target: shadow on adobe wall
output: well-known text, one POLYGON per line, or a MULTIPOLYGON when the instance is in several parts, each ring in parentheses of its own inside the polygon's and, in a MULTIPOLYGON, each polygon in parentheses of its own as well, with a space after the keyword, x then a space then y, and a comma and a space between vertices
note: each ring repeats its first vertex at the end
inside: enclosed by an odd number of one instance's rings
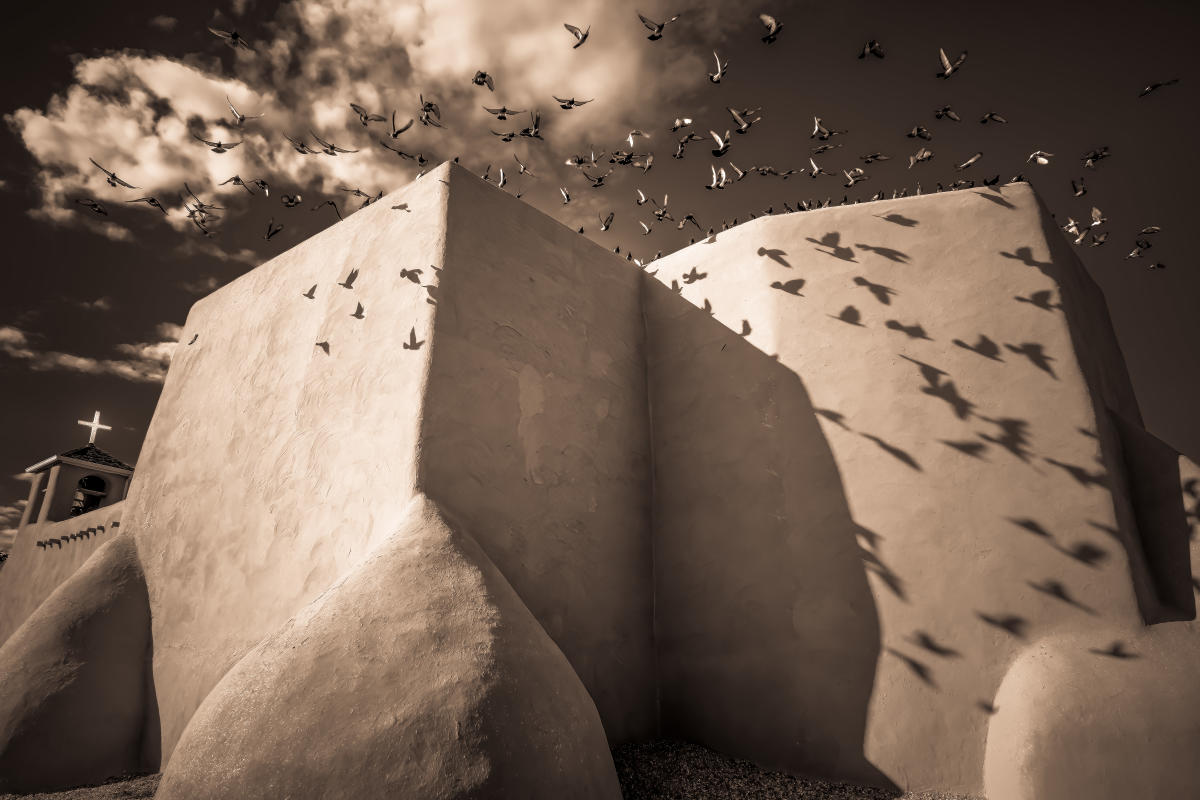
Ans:
POLYGON ((865 572, 874 571, 904 600, 904 582, 877 556, 878 536, 859 527, 852 518, 837 467, 806 390, 798 375, 648 275, 643 285, 654 462, 654 548, 655 618, 661 734, 688 740, 771 767, 897 789, 863 754, 866 721, 881 644, 878 614, 865 572))

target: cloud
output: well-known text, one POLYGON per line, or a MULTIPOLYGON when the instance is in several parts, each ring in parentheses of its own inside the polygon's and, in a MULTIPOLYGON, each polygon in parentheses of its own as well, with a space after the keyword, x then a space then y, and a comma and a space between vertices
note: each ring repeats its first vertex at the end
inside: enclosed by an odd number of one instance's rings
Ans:
MULTIPOLYGON (((251 200, 239 186, 218 184, 234 174, 302 188, 305 193, 335 193, 340 186, 390 190, 410 180, 419 168, 377 144, 386 129, 377 123, 365 131, 347 106, 352 101, 389 116, 395 108, 401 121, 416 115, 419 94, 436 99, 443 111, 443 130, 416 125, 394 142, 408 153, 422 153, 434 163, 462 154, 472 166, 490 162, 512 173, 514 151, 542 178, 532 185, 549 195, 557 184, 579 185, 579 177, 561 162, 591 143, 608 150, 633 128, 660 131, 663 121, 683 112, 671 100, 703 86, 708 65, 701 57, 724 29, 716 22, 717 0, 697 0, 660 42, 647 42, 631 1, 587 0, 572 4, 568 20, 550 0, 509 0, 500 12, 492 0, 449 3, 436 0, 299 0, 280 6, 274 20, 257 24, 251 51, 224 51, 214 37, 206 53, 172 56, 125 51, 78 59, 73 82, 42 109, 20 108, 5 117, 36 163, 40 206, 31 213, 52 224, 81 225, 115 240, 132 237, 125 220, 137 212, 145 223, 162 215, 144 203, 123 204, 137 196, 154 195, 171 211, 166 223, 195 241, 196 231, 181 209, 184 181, 207 199, 229 207, 222 222, 235 219, 251 200), (481 109, 484 103, 542 110, 545 142, 523 139, 505 145, 489 131, 525 127, 529 118, 500 123, 481 109), (298 154, 283 138, 284 133, 312 141, 310 131, 358 152, 335 157, 298 154), (136 191, 109 187, 89 156, 140 188, 136 191), (72 201, 88 196, 108 205, 116 220, 100 219, 72 201), (551 94, 595 98, 595 102, 565 113, 554 106, 551 94), (244 143, 230 152, 214 155, 192 135, 244 143), (576 51, 565 22, 593 28, 588 42, 576 51), (486 69, 497 81, 494 93, 471 84, 475 69, 486 69), (226 100, 227 95, 242 113, 265 115, 235 127, 226 100), (232 64, 233 78, 212 54, 219 51, 232 64)), ((648 145, 660 159, 670 156, 671 139, 659 131, 648 145)), ((251 255, 228 256, 250 264, 251 255)))
POLYGON ((77 305, 82 308, 89 310, 102 311, 110 311, 113 307, 111 297, 103 296, 91 301, 78 301, 77 305))
POLYGON ((206 295, 222 285, 219 279, 213 276, 205 276, 194 280, 185 281, 180 285, 185 291, 194 294, 206 295))
POLYGON ((12 326, 0 326, 0 352, 14 359, 25 361, 33 371, 66 371, 97 375, 111 375, 134 382, 161 383, 164 379, 181 331, 180 325, 165 322, 158 325, 155 332, 158 340, 117 345, 115 349, 124 358, 97 358, 56 351, 40 351, 33 346, 27 333, 12 326))
POLYGON ((166 15, 158 15, 149 20, 149 25, 160 30, 168 32, 174 30, 178 22, 176 18, 166 15))
POLYGON ((9 552, 17 532, 17 528, 24 509, 27 503, 27 499, 19 499, 13 504, 0 507, 0 552, 9 552))

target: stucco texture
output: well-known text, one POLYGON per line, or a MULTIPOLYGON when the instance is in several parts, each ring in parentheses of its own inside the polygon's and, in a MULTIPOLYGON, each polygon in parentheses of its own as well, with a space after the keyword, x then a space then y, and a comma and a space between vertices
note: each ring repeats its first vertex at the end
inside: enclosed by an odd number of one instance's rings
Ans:
POLYGON ((104 781, 112 775, 137 771, 145 765, 143 732, 153 730, 154 702, 149 676, 149 609, 144 580, 130 535, 116 537, 99 547, 87 563, 58 587, 0 649, 0 792, 30 792, 104 781))
POLYGON ((1141 424, 1100 293, 1027 184, 759 218, 655 262, 645 302, 654 452, 654 544, 656 624, 663 730, 772 766, 903 787, 980 794, 991 708, 1007 669, 1030 642, 1045 637, 1194 615, 1193 595, 1179 593, 1180 568, 1157 574, 1145 566, 1147 544, 1161 544, 1165 562, 1186 564, 1186 539, 1177 528, 1140 528, 1131 479, 1170 484, 1178 507, 1178 470, 1156 450, 1146 456, 1161 472, 1130 475, 1114 413, 1141 424))
POLYGON ((78 570, 99 547, 117 534, 121 528, 112 526, 121 519, 123 503, 116 503, 77 517, 41 524, 31 523, 22 528, 15 540, 0 581, 0 644, 4 643, 56 588, 78 570), (60 544, 38 548, 37 541, 56 539, 60 544))
POLYGON ((213 690, 190 722, 162 779, 157 798, 208 798, 501 798, 619 800, 620 792, 603 729, 593 703, 567 661, 468 533, 447 521, 435 505, 418 496, 395 532, 366 559, 253 649, 213 690))

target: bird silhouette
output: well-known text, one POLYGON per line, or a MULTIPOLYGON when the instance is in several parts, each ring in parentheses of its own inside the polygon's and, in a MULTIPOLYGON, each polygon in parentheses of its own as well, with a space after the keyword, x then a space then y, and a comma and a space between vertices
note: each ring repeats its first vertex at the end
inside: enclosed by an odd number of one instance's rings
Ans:
POLYGON ((1035 520, 1028 518, 1015 518, 1009 517, 1008 520, 1014 524, 1037 536, 1048 539, 1053 539, 1053 535, 1043 526, 1035 520))
POLYGON ((898 213, 891 213, 886 215, 875 215, 881 219, 905 227, 914 227, 920 223, 916 220, 912 219, 898 213))
POLYGON ((988 624, 998 628, 1017 638, 1025 639, 1028 621, 1019 615, 991 615, 981 612, 976 612, 977 617, 988 624))
POLYGON ((922 469, 913 457, 901 448, 892 445, 881 438, 875 435, 867 433, 861 433, 860 435, 876 444, 880 448, 900 461, 916 471, 922 471, 922 469))
POLYGON ((315 344, 315 346, 323 350, 326 355, 330 355, 330 345, 328 341, 320 341, 315 344))
POLYGON ((195 343, 198 339, 199 334, 197 333, 196 332, 188 343, 188 346, 194 345, 195 343))
POLYGON ((922 630, 918 630, 913 633, 911 641, 927 651, 939 656, 947 658, 956 658, 961 657, 961 653, 954 649, 940 644, 928 633, 922 630))
POLYGON ((1027 582, 1030 587, 1040 592, 1093 615, 1093 610, 1072 597, 1068 589, 1061 581, 1054 579, 1047 579, 1039 583, 1027 582))
POLYGON ((751 325, 748 320, 742 319, 742 326, 739 335, 744 337, 749 335, 752 331, 751 325))
POLYGON ((760 246, 757 251, 757 255, 765 257, 776 262, 787 268, 791 268, 790 264, 784 257, 788 254, 784 250, 776 248, 771 249, 760 246))
POLYGON ((418 268, 414 269, 410 269, 402 268, 399 274, 402 279, 407 279, 412 282, 419 284, 422 270, 418 268))
POLYGON ((353 317, 360 320, 364 318, 364 307, 360 301, 357 305, 356 310, 350 315, 353 317))
POLYGON ((943 444, 969 456, 982 459, 982 453, 986 450, 987 446, 985 443, 968 440, 969 441, 961 441, 945 440, 938 440, 943 444))
POLYGON ((887 259, 896 263, 908 263, 909 257, 903 252, 893 248, 857 243, 855 246, 863 250, 875 253, 882 256, 887 259))
POLYGON ((1018 346, 1006 343, 1005 348, 1016 354, 1024 356, 1035 366, 1057 380, 1057 376, 1049 363, 1053 358, 1044 352, 1044 346, 1038 343, 1026 342, 1018 346))
POLYGON ((888 647, 887 652, 897 657, 908 667, 911 672, 923 682, 932 687, 936 688, 936 683, 933 678, 930 668, 922 662, 894 648, 888 647))
POLYGON ((955 345, 971 351, 986 358, 996 361, 1004 361, 999 356, 1000 350, 999 346, 992 340, 984 334, 980 334, 976 345, 971 345, 959 339, 951 340, 955 345))
POLYGON ((425 342, 424 340, 418 341, 415 332, 415 327, 410 328, 410 336, 408 341, 402 343, 405 350, 418 350, 425 342))
POLYGON ((338 283, 337 285, 341 286, 347 289, 352 289, 353 285, 359 274, 359 269, 355 268, 351 269, 344 281, 338 283))
POLYGON ((1125 644, 1121 640, 1116 640, 1111 643, 1107 649, 1089 649, 1089 652, 1095 654, 1121 660, 1126 660, 1138 658, 1137 654, 1127 649, 1125 644))
POLYGON ((707 277, 708 273, 699 273, 696 267, 692 267, 691 272, 684 273, 681 278, 685 284, 692 284, 707 277))
POLYGON ((861 313, 852 305, 847 305, 837 316, 832 317, 848 324, 861 327, 865 327, 860 323, 861 313))
POLYGON ((302 296, 310 299, 314 299, 317 286, 315 283, 307 292, 302 293, 302 296))
POLYGON ((896 320, 889 319, 885 321, 885 326, 890 329, 905 333, 911 339, 922 339, 932 341, 932 339, 920 324, 916 323, 907 326, 896 320))
POLYGON ((1062 552, 1072 558, 1090 567, 1096 567, 1107 558, 1108 552, 1090 542, 1077 542, 1069 548, 1057 548, 1062 552))
POLYGON ((264 240, 269 240, 282 231, 284 227, 282 224, 275 224, 273 218, 271 218, 268 223, 267 229, 264 235, 264 240))
POLYGON ((1031 293, 1030 297, 1016 296, 1013 298, 1019 302, 1026 303, 1047 311, 1052 311, 1061 308, 1061 305, 1055 304, 1052 301, 1053 294, 1052 290, 1042 290, 1031 293))
POLYGON ((921 374, 927 385, 920 388, 921 392, 942 400, 950 405, 958 418, 965 419, 969 417, 975 407, 973 403, 964 398, 959 394, 953 381, 943 381, 942 377, 947 377, 948 373, 933 366, 901 354, 901 357, 919 366, 921 374))
POLYGON ((855 262, 853 248, 839 245, 840 239, 840 234, 837 231, 825 233, 820 240, 814 239, 806 236, 806 240, 818 245, 818 251, 846 261, 855 262), (828 251, 820 250, 821 247, 828 247, 828 251))
POLYGON ((1085 468, 1049 457, 1045 457, 1044 461, 1065 471, 1080 484, 1086 487, 1092 485, 1103 487, 1107 486, 1107 474, 1103 471, 1095 473, 1090 472, 1085 468))
POLYGON ((891 305, 891 295, 898 295, 897 291, 882 284, 874 283, 862 276, 856 276, 853 280, 856 285, 866 287, 879 302, 885 305, 891 305))
POLYGON ((770 284, 770 287, 798 296, 804 296, 799 291, 805 283, 805 279, 793 279, 786 282, 774 281, 770 284))

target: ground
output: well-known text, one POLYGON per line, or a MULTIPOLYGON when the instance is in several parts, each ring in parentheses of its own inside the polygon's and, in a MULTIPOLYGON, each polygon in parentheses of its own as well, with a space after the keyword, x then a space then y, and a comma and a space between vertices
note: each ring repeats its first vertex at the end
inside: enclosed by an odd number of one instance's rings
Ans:
MULTIPOLYGON (((621 746, 612 751, 625 800, 760 800, 893 800, 897 795, 886 790, 831 783, 822 780, 801 778, 761 768, 748 761, 733 759, 697 745, 671 740, 660 740, 647 743, 621 746)), ((152 798, 158 785, 158 774, 119 779, 104 785, 36 795, 0 795, 0 800, 114 800, 128 798, 152 798)), ((898 800, 969 800, 960 796, 929 793, 903 794, 898 800)))

